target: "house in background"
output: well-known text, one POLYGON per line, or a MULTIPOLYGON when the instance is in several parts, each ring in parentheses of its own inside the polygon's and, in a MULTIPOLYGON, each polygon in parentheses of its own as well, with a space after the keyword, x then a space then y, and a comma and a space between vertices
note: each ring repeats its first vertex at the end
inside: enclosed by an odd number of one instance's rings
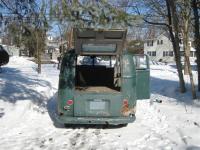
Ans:
POLYGON ((52 59, 50 60, 56 62, 59 58, 61 55, 61 46, 64 50, 66 47, 66 43, 68 43, 64 40, 60 40, 62 39, 59 37, 52 37, 51 35, 47 36, 46 43, 46 49, 45 51, 46 59, 48 55, 49 59, 52 59))
POLYGON ((126 47, 129 52, 136 54, 144 54, 144 44, 142 40, 127 40, 127 45, 126 46, 128 47, 126 47))
POLYGON ((15 46, 10 43, 11 44, 4 42, 3 38, 4 40, 4 37, 0 37, 0 45, 4 46, 3 47, 7 52, 10 56, 19 56, 19 48, 15 46))
MULTIPOLYGON (((172 43, 170 39, 167 35, 163 34, 161 34, 155 38, 151 39, 149 39, 145 40, 144 45, 144 53, 148 55, 149 55, 150 60, 154 61, 165 62, 174 62, 174 55, 172 43)), ((192 46, 191 42, 189 43, 190 47, 190 59, 191 61, 195 61, 196 57, 195 54, 195 50, 192 46)), ((183 45, 180 41, 180 46, 181 56, 183 56, 184 56, 183 49, 183 45)), ((182 58, 182 62, 183 61, 183 57, 182 58)))

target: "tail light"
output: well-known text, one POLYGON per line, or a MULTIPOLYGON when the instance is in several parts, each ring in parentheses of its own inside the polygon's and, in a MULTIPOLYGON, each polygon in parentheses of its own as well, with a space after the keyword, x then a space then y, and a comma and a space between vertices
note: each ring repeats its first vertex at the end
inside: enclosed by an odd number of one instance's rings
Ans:
POLYGON ((126 99, 123 100, 123 105, 126 106, 128 106, 128 100, 126 99))
POLYGON ((67 103, 66 101, 67 105, 73 105, 73 100, 69 99, 71 100, 67 100, 67 103))

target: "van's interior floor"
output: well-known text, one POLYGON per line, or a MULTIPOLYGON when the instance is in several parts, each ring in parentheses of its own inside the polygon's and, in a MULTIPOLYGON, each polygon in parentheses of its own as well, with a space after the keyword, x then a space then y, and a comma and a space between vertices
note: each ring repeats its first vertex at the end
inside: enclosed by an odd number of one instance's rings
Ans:
POLYGON ((89 92, 102 93, 100 92, 109 93, 119 93, 120 91, 120 89, 118 88, 114 88, 103 86, 88 86, 86 87, 76 86, 76 90, 82 92, 89 92))

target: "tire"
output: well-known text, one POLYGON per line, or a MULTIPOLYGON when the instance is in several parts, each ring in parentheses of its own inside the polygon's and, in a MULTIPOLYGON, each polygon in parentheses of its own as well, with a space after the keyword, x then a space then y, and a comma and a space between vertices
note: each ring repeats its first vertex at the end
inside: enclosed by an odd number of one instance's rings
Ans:
POLYGON ((119 127, 125 127, 129 124, 127 123, 123 124, 120 124, 119 127))

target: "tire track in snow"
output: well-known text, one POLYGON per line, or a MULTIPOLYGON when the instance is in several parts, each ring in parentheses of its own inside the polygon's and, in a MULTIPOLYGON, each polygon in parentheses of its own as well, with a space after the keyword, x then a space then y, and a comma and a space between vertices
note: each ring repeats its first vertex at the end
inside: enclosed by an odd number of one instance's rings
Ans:
MULTIPOLYGON (((152 104, 151 99, 149 103, 142 103, 142 106, 140 106, 142 109, 137 110, 142 112, 139 113, 142 114, 142 120, 140 124, 144 127, 147 132, 144 136, 139 139, 136 140, 130 145, 135 146, 139 149, 153 149, 156 147, 159 149, 171 149, 177 144, 169 138, 167 137, 169 130, 170 126, 167 121, 167 116, 164 115, 161 111, 158 104, 157 103, 153 103, 152 104)), ((157 98, 157 96, 153 95, 152 98, 157 98)))
POLYGON ((88 135, 90 135, 90 137, 88 139, 87 144, 89 143, 91 144, 87 145, 87 150, 88 149, 95 150, 93 149, 98 149, 100 146, 101 140, 102 138, 101 133, 101 129, 89 129, 88 131, 88 135))
POLYGON ((73 132, 67 135, 69 138, 69 144, 68 148, 73 150, 80 149, 97 149, 99 146, 101 137, 100 134, 100 129, 90 129, 84 128, 82 129, 74 129, 73 132))
POLYGON ((83 140, 81 140, 81 135, 82 137, 85 132, 85 129, 75 129, 72 135, 69 140, 70 148, 72 149, 76 149, 76 147, 77 147, 84 144, 84 140, 83 142, 79 142, 83 140))

